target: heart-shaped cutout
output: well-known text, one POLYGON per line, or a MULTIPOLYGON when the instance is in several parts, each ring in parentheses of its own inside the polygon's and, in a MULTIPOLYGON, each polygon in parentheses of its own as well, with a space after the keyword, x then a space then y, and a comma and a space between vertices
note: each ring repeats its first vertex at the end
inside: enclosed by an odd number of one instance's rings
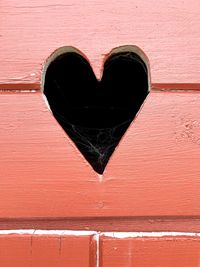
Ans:
POLYGON ((149 70, 146 58, 142 52, 135 46, 123 46, 112 50, 105 61, 102 79, 98 81, 86 57, 78 50, 72 47, 64 47, 56 51, 49 59, 45 67, 43 77, 43 91, 46 97, 51 110, 54 116, 67 134, 72 140, 96 172, 102 174, 110 157, 118 144, 120 140, 139 110, 149 92, 150 82, 149 70))

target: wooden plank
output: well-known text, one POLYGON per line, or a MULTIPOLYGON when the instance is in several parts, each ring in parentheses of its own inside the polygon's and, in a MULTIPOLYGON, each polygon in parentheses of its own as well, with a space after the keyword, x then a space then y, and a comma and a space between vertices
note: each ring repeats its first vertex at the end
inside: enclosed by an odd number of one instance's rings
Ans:
POLYGON ((0 231, 0 265, 3 267, 29 267, 27 266, 36 267, 62 267, 66 266, 81 267, 96 267, 97 256, 95 233, 79 231, 44 231, 22 230, 20 231, 9 231, 7 234, 6 231, 0 231))
POLYGON ((61 248, 62 246, 61 255, 61 262, 63 267, 67 265, 68 266, 81 267, 79 266, 86 267, 97 267, 97 245, 96 241, 95 236, 87 235, 89 236, 73 236, 67 237, 69 236, 63 236, 62 239, 61 248))
POLYGON ((137 45, 145 51, 150 60, 152 72, 152 81, 160 87, 164 84, 182 84, 178 87, 188 88, 192 87, 199 88, 200 80, 200 56, 199 52, 200 40, 199 30, 200 12, 200 4, 199 0, 187 1, 154 0, 148 1, 143 0, 137 1, 117 1, 98 0, 81 1, 73 0, 63 1, 51 0, 50 4, 48 0, 26 2, 26 0, 3 0, 1 3, 0 19, 1 29, 1 33, 0 37, 1 41, 0 54, 1 61, 0 72, 0 79, 1 89, 12 88, 17 89, 27 83, 27 88, 39 88, 42 65, 48 56, 56 49, 65 45, 72 45, 82 50, 89 57, 97 75, 99 77, 104 57, 111 49, 120 45, 129 44, 137 45))
POLYGON ((132 267, 153 267, 157 266, 162 267, 166 267, 170 266, 177 267, 199 267, 200 240, 199 236, 169 236, 163 236, 159 237, 157 235, 150 237, 131 237, 127 237, 129 234, 123 236, 123 234, 119 235, 117 232, 115 236, 120 236, 120 238, 116 237, 106 236, 102 236, 100 240, 100 267, 113 267, 111 266, 119 267, 123 266, 132 267))
POLYGON ((0 126, 0 145, 1 149, 0 158, 0 220, 13 219, 17 220, 28 219, 35 220, 40 219, 106 217, 160 217, 198 217, 200 213, 200 187, 199 174, 200 170, 199 161, 200 156, 199 141, 200 126, 199 115, 200 97, 199 93, 157 92, 151 92, 146 101, 140 113, 130 126, 110 160, 103 175, 99 175, 92 170, 90 166, 75 147, 55 120, 47 108, 40 93, 5 93, 0 95, 0 111, 1 115, 0 126))
POLYGON ((6 235, 2 234, 1 236, 0 234, 0 263, 1 267, 25 267, 30 266, 31 258, 31 235, 29 234, 19 235, 21 234, 12 234, 6 235))
POLYGON ((95 239, 91 235, 84 236, 64 235, 64 233, 59 235, 55 234, 56 235, 47 235, 49 234, 44 235, 42 230, 40 235, 33 235, 32 254, 32 267, 45 267, 43 266, 53 267, 61 266, 62 267, 66 266, 81 267, 79 266, 88 267, 96 267, 96 252, 95 239))
POLYGON ((36 267, 41 267, 45 266, 54 267, 59 266, 60 262, 61 244, 61 236, 54 234, 56 235, 33 235, 32 240, 32 248, 31 246, 32 253, 31 262, 31 266, 36 267))

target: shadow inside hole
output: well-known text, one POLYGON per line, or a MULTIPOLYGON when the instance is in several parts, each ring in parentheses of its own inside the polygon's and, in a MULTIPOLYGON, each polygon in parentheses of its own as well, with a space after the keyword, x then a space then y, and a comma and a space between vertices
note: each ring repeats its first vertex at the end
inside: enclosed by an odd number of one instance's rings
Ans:
POLYGON ((121 138, 134 118, 147 95, 149 91, 148 84, 148 72, 146 64, 143 61, 136 53, 128 51, 111 54, 104 63, 104 69, 101 81, 97 80, 93 71, 88 61, 79 52, 68 52, 66 51, 50 63, 46 71, 44 87, 44 92, 54 116, 59 123, 97 173, 102 174, 110 157, 121 138))

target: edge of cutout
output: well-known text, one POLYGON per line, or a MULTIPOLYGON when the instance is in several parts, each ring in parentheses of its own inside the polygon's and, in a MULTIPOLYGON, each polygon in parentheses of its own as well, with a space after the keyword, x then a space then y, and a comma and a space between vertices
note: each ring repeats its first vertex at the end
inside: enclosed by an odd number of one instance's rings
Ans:
MULTIPOLYGON (((151 88, 151 84, 150 65, 149 60, 145 53, 137 46, 135 45, 123 45, 112 49, 109 53, 104 56, 101 69, 100 72, 100 77, 98 80, 96 76, 97 80, 101 81, 103 74, 105 63, 109 57, 110 57, 116 54, 127 52, 128 53, 130 52, 134 53, 139 56, 145 65, 147 70, 148 71, 145 71, 148 76, 147 79, 148 83, 148 87, 147 89, 148 93, 150 92, 151 88)), ((72 46, 64 46, 57 49, 47 58, 42 67, 41 80, 40 87, 41 85, 41 90, 43 97, 44 100, 49 110, 52 112, 48 102, 47 98, 44 93, 44 89, 46 74, 48 68, 53 61, 59 56, 68 52, 73 52, 81 56, 87 60, 88 64, 90 64, 91 68, 92 69, 93 69, 90 63, 90 61, 86 56, 84 56, 86 55, 76 48, 72 46)), ((110 160, 111 159, 113 155, 111 155, 106 165, 110 165, 109 164, 110 160)), ((136 115, 137 116, 139 111, 144 104, 144 101, 143 103, 138 111, 136 115)), ((84 157, 87 162, 91 165, 89 161, 84 157)), ((105 172, 106 168, 106 166, 105 167, 103 173, 99 175, 101 175, 105 172)), ((95 169, 94 172, 98 173, 95 169)), ((92 169, 94 169, 93 167, 92 165, 92 169)))
MULTIPOLYGON (((103 73, 104 64, 107 59, 112 55, 122 52, 132 52, 136 54, 142 59, 145 64, 147 68, 148 82, 148 92, 150 92, 151 88, 151 81, 150 68, 150 64, 149 60, 147 56, 143 51, 142 49, 135 45, 121 45, 123 46, 116 47, 111 50, 104 58, 103 61, 103 65, 101 68, 101 76, 99 80, 101 80, 103 73)), ((46 72, 50 64, 59 56, 67 52, 73 52, 78 54, 85 58, 88 62, 90 65, 90 60, 86 57, 84 53, 83 53, 78 49, 72 46, 64 46, 57 49, 47 58, 42 67, 41 76, 40 88, 43 94, 45 81, 46 73, 46 72)), ((47 100, 45 96, 45 101, 49 109, 51 109, 50 108, 47 100)), ((91 67, 93 70, 92 66, 91 67)))

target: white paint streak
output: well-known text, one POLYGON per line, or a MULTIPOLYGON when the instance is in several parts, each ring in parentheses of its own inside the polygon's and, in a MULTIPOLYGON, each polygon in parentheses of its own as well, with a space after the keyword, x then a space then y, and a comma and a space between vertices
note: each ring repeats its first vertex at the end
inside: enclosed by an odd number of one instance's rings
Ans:
POLYGON ((95 235, 98 233, 95 231, 81 231, 69 230, 65 230, 64 233, 64 235, 69 235, 80 236, 78 235, 84 236, 91 235, 95 235))
POLYGON ((196 233, 180 232, 105 232, 100 235, 103 236, 109 237, 122 239, 124 238, 128 238, 145 237, 168 237, 166 236, 173 237, 183 236, 188 237, 200 237, 200 233, 196 233))
POLYGON ((99 248, 100 240, 100 234, 98 233, 96 233, 93 238, 94 238, 94 239, 96 242, 96 249, 97 247, 96 252, 96 267, 100 267, 99 260, 100 260, 99 257, 100 246, 99 248))
POLYGON ((24 234, 34 234, 35 230, 33 229, 26 229, 28 230, 24 229, 26 230, 0 230, 0 235, 4 235, 15 234, 23 235, 24 234))
POLYGON ((98 174, 99 182, 102 183, 103 181, 103 175, 102 174, 98 174))
POLYGON ((21 235, 24 234, 45 235, 58 235, 81 236, 94 235, 94 237, 97 243, 97 246, 99 246, 99 240, 100 236, 103 236, 117 238, 124 238, 145 237, 162 237, 169 236, 176 237, 180 236, 191 237, 200 237, 200 233, 184 232, 104 232, 99 234, 99 233, 95 231, 91 231, 71 230, 44 230, 24 229, 21 229, 17 230, 0 230, 0 235, 17 234, 21 235))
POLYGON ((24 90, 18 89, 0 89, 0 92, 4 92, 2 93, 6 92, 19 93, 35 93, 39 91, 35 89, 25 89, 27 90, 23 89, 24 90))
POLYGON ((64 234, 64 230, 36 230, 34 234, 35 235, 63 235, 64 234))
POLYGON ((46 97, 43 93, 42 96, 47 107, 50 112, 52 112, 50 106, 46 97))
POLYGON ((0 230, 0 235, 18 234, 20 235, 24 234, 41 235, 61 235, 78 236, 82 236, 95 235, 98 233, 95 231, 88 231, 64 230, 41 230, 27 229, 23 230, 24 229, 20 230, 0 230))
POLYGON ((94 231, 64 230, 45 230, 25 229, 20 229, 18 230, 0 230, 0 235, 17 234, 21 235, 25 234, 44 235, 68 235, 81 236, 94 235, 95 240, 97 241, 97 245, 99 245, 99 238, 100 236, 104 236, 116 238, 140 237, 157 237, 172 236, 176 237, 177 236, 196 237, 200 237, 200 231, 199 233, 177 232, 104 232, 99 234, 98 232, 94 231))

